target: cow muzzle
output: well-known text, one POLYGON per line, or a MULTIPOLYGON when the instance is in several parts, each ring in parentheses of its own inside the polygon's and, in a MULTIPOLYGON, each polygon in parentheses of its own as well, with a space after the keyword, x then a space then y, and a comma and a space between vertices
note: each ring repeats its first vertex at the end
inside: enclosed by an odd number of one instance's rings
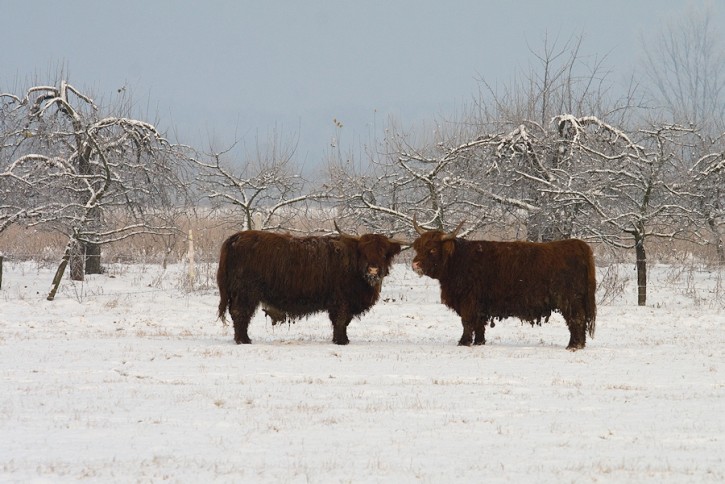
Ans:
POLYGON ((365 276, 368 282, 372 285, 378 284, 382 281, 383 275, 378 267, 370 266, 367 270, 365 276))
POLYGON ((419 261, 413 261, 412 266, 413 271, 420 276, 424 276, 424 272, 422 266, 419 261))

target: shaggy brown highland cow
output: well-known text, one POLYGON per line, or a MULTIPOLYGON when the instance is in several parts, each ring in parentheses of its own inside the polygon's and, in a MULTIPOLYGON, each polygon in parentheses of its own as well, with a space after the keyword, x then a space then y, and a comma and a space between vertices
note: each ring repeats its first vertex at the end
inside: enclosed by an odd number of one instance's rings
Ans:
POLYGON ((249 344, 248 327, 251 319, 260 304, 274 324, 283 321, 293 321, 310 314, 324 311, 328 312, 333 328, 333 342, 340 345, 348 344, 347 328, 353 317, 358 317, 370 309, 379 298, 383 278, 388 275, 393 258, 401 251, 401 243, 378 234, 368 234, 357 237, 349 235, 295 237, 291 235, 257 231, 242 231, 231 236, 222 244, 217 279, 220 295, 218 314, 223 321, 228 309, 234 324, 234 339, 237 344, 249 344))
POLYGON ((516 317, 533 325, 548 320, 553 311, 558 311, 566 321, 570 334, 567 349, 574 351, 585 347, 587 331, 590 337, 594 337, 596 314, 595 291, 596 287, 594 262, 591 247, 581 240, 573 239, 542 243, 522 242, 502 242, 467 240, 456 237, 463 223, 449 234, 438 230, 424 231, 413 219, 414 226, 419 235, 413 244, 416 254, 411 267, 418 273, 439 280, 441 289, 441 301, 461 317, 463 332, 458 345, 485 345, 485 325, 494 326, 494 319, 516 317))

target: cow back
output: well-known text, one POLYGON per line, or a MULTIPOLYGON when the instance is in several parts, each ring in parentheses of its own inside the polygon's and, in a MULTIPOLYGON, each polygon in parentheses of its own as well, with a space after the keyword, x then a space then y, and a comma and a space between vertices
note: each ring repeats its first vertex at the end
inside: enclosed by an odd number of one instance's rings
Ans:
POLYGON ((286 292, 300 298, 316 295, 351 272, 356 262, 356 254, 337 237, 293 237, 288 235, 253 231, 246 231, 236 235, 231 247, 232 258, 231 265, 236 273, 235 281, 253 281, 267 292, 286 292))

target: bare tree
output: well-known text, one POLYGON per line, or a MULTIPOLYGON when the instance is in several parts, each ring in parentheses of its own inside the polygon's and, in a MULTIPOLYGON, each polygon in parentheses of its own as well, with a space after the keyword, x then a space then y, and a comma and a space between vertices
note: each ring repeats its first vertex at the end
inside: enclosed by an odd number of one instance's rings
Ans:
POLYGON ((714 138, 706 137, 698 138, 699 143, 694 143, 692 149, 683 153, 683 157, 692 162, 687 168, 687 173, 694 179, 695 207, 710 234, 709 243, 716 248, 718 264, 725 265, 725 199, 725 132, 714 138), (698 157, 693 159, 695 152, 698 157))
POLYGON ((306 192, 307 182, 295 165, 294 157, 295 149, 294 144, 284 143, 275 131, 267 144, 263 145, 257 142, 255 151, 243 163, 235 163, 230 159, 232 150, 236 144, 222 151, 198 155, 193 159, 197 172, 195 184, 202 198, 207 199, 214 214, 230 226, 248 230, 255 229, 262 230, 285 229, 292 230, 301 223, 310 202, 323 200, 328 196, 322 191, 306 192))
POLYGON ((605 62, 606 57, 587 56, 582 53, 582 37, 574 37, 564 42, 545 36, 539 50, 530 50, 534 61, 529 70, 517 76, 510 85, 498 90, 482 79, 482 92, 470 119, 484 131, 499 133, 500 141, 493 158, 489 160, 491 168, 504 171, 507 176, 494 179, 496 185, 488 188, 503 194, 503 187, 508 186, 507 200, 520 199, 536 210, 526 209, 527 239, 535 241, 558 239, 573 236, 574 219, 580 209, 573 200, 564 200, 530 183, 530 177, 552 181, 558 172, 568 172, 576 168, 565 165, 574 161, 563 156, 570 134, 566 126, 551 122, 560 113, 570 113, 576 116, 594 115, 601 119, 618 124, 625 122, 637 104, 637 88, 631 84, 623 96, 611 99, 613 88, 605 62))
POLYGON ((532 184, 558 197, 575 199, 586 208, 586 225, 581 226, 585 232, 613 245, 635 249, 638 284, 638 303, 645 306, 647 295, 647 240, 656 237, 671 239, 685 234, 693 227, 698 216, 691 202, 694 195, 692 179, 687 179, 680 166, 682 161, 676 154, 684 151, 692 133, 691 129, 673 125, 657 125, 628 133, 593 116, 581 117, 562 115, 554 119, 556 123, 565 124, 572 134, 566 157, 579 160, 574 165, 577 169, 566 173, 564 178, 558 177, 555 181, 531 177, 532 184))
POLYGON ((31 136, 31 132, 25 128, 26 122, 21 111, 24 104, 23 99, 15 95, 7 93, 0 93, 0 234, 17 221, 34 215, 35 208, 25 201, 37 196, 38 192, 31 183, 27 183, 23 178, 11 173, 10 166, 10 161, 15 155, 18 149, 16 145, 25 138, 31 136))
MULTIPOLYGON (((100 246, 142 233, 169 234, 176 228, 164 218, 161 208, 178 203, 183 196, 183 153, 167 141, 152 124, 127 117, 101 116, 94 101, 64 80, 57 86, 36 86, 29 89, 23 97, 0 93, 6 107, 4 114, 22 120, 22 129, 4 133, 0 171, 0 188, 6 195, 0 214, 0 222, 4 226, 21 221, 27 225, 59 230, 68 235, 69 241, 56 278, 58 282, 69 260, 83 266, 81 259, 71 258, 72 254, 85 252, 87 260, 100 264, 100 246)), ((83 270, 74 269, 72 275, 82 277, 83 270)), ((56 284, 48 299, 54 296, 56 284)))
POLYGON ((717 147, 722 144, 722 134, 725 129, 725 46, 720 33, 713 21, 714 4, 707 4, 703 7, 688 6, 681 16, 671 21, 653 37, 642 39, 643 60, 642 71, 649 82, 646 86, 657 108, 654 112, 656 119, 667 119, 670 123, 685 126, 697 133, 700 142, 692 142, 685 153, 681 155, 685 173, 697 173, 696 180, 698 194, 695 208, 702 217, 701 223, 709 232, 708 240, 716 247, 720 263, 725 263, 725 251, 723 247, 722 210, 723 200, 721 176, 718 171, 705 168, 713 158, 718 159, 717 147))
POLYGON ((601 240, 617 247, 634 249, 638 278, 638 302, 646 305, 647 287, 647 240, 656 237, 670 239, 689 236, 701 220, 696 202, 702 203, 702 194, 696 187, 696 174, 705 178, 720 165, 715 164, 716 152, 701 160, 701 171, 693 172, 690 155, 698 138, 694 129, 674 125, 662 124, 631 130, 614 126, 594 116, 576 116, 564 114, 553 117, 548 131, 535 124, 533 132, 524 123, 509 133, 493 137, 499 140, 495 152, 487 158, 489 167, 476 180, 469 176, 462 184, 504 204, 521 210, 529 219, 538 218, 557 239, 574 235, 601 240), (498 172, 499 176, 487 180, 488 173, 498 172))

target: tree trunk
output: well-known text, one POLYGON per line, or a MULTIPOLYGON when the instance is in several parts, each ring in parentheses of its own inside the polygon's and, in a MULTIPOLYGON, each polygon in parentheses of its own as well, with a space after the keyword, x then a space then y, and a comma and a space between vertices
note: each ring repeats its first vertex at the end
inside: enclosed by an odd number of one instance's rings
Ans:
POLYGON ((713 235, 714 241, 716 248, 718 261, 718 265, 723 266, 725 265, 725 245, 723 242, 723 237, 719 230, 714 217, 710 216, 708 218, 708 224, 713 235))
MULTIPOLYGON (((101 259, 101 248, 99 244, 87 242, 82 245, 82 249, 85 250, 85 256, 83 261, 85 274, 102 274, 101 259)), ((79 139, 79 152, 81 155, 78 160, 78 168, 81 175, 92 175, 92 166, 90 162, 92 151, 92 144, 86 141, 86 146, 84 150, 80 148, 82 143, 79 139)), ((97 232, 102 228, 101 213, 100 209, 96 206, 88 211, 88 219, 85 229, 97 232)), ((71 278, 74 280, 83 280, 82 275, 80 279, 74 279, 74 259, 72 256, 71 261, 71 278)))
MULTIPOLYGON (((102 274, 101 257, 101 245, 96 243, 88 242, 84 243, 85 253, 85 274, 102 274)), ((100 232, 102 225, 100 209, 97 207, 90 210, 88 217, 89 218, 87 228, 97 233, 100 232)))
POLYGON ((645 247, 644 242, 644 237, 640 234, 635 235, 636 264, 637 272, 638 298, 638 306, 646 306, 647 290, 647 264, 645 247))
POLYGON ((83 244, 81 244, 75 240, 69 245, 70 279, 74 281, 84 281, 84 266, 85 258, 83 255, 83 244))
POLYGON ((101 245, 97 244, 89 243, 85 243, 85 274, 102 274, 101 257, 101 245))

